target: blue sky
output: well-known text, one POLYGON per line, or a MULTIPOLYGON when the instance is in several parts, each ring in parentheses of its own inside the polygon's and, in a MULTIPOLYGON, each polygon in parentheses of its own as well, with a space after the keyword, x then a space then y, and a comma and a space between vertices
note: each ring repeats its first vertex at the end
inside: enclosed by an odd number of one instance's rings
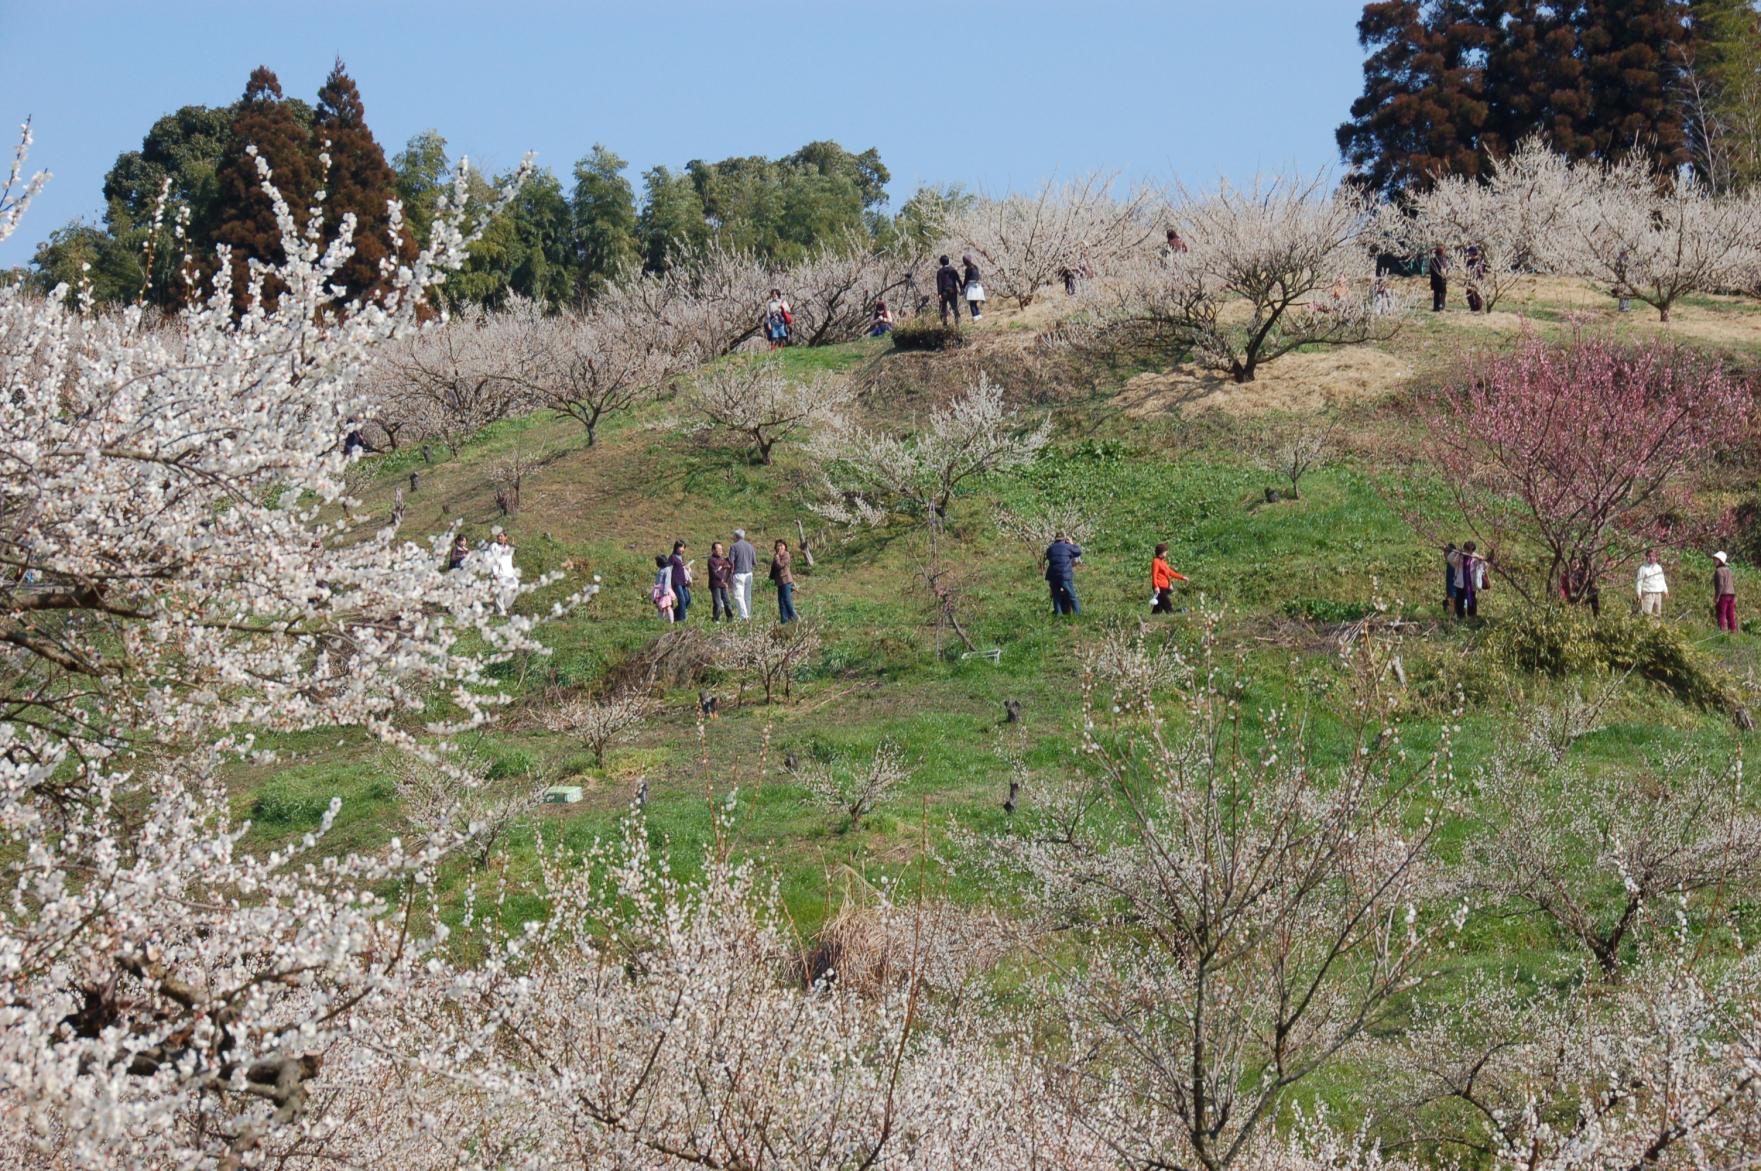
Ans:
POLYGON ((35 118, 34 166, 56 174, 13 238, 0 246, 0 266, 24 263, 39 239, 74 216, 98 217, 102 176, 120 151, 135 148, 153 119, 182 105, 230 103, 259 62, 277 71, 286 92, 310 99, 338 53, 361 86, 370 124, 390 155, 413 133, 431 126, 491 170, 511 165, 529 148, 561 175, 597 140, 631 161, 633 181, 649 165, 743 154, 781 155, 808 141, 829 137, 854 150, 877 146, 893 175, 894 205, 921 182, 955 182, 992 192, 1098 167, 1159 180, 1177 175, 1202 184, 1288 166, 1309 170, 1337 165, 1332 133, 1362 83, 1354 27, 1362 0, 1093 0, 1062 5, 1038 0, 722 3, 669 0, 498 5, 356 1, 346 6, 192 2, 0 2, 0 122, 35 118))

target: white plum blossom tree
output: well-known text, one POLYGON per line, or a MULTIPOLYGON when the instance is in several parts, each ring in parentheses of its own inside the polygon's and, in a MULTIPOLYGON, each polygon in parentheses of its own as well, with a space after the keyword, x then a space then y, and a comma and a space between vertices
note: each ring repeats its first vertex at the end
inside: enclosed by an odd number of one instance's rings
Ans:
POLYGON ((728 435, 748 445, 754 462, 769 466, 775 445, 794 435, 835 421, 853 402, 856 394, 848 378, 832 375, 791 377, 778 362, 766 359, 741 361, 734 357, 703 372, 682 395, 685 410, 710 430, 728 435))
POLYGON ((1225 184, 1207 198, 1183 190, 1170 215, 1182 228, 1186 249, 1160 257, 1140 256, 1113 281, 1097 283, 1091 295, 1093 341, 1108 349, 1139 350, 1164 359, 1190 359, 1241 384, 1253 381, 1260 366, 1301 347, 1349 345, 1389 336, 1397 329, 1397 316, 1377 311, 1372 292, 1371 209, 1349 189, 1329 190, 1322 177, 1308 180, 1279 176, 1242 189, 1225 184))
POLYGON ((943 518, 956 491, 975 476, 1029 463, 1050 437, 1050 417, 1035 426, 1005 404, 1001 388, 982 373, 950 404, 933 412, 922 430, 902 437, 868 430, 841 416, 816 435, 815 452, 827 463, 821 501, 816 505, 823 515, 840 523, 883 520, 891 511, 943 518))
POLYGON ((1742 195, 1720 195, 1689 175, 1660 179, 1634 159, 1602 167, 1583 162, 1574 167, 1576 196, 1567 205, 1575 269, 1607 287, 1613 296, 1636 299, 1656 309, 1662 322, 1669 322, 1672 307, 1686 294, 1747 288, 1761 272, 1761 227, 1752 198, 1742 195))
POLYGON ((1156 233, 1154 192, 1149 187, 1134 187, 1115 199, 1112 176, 1095 173, 1060 184, 1048 180, 1035 193, 976 200, 950 218, 945 227, 953 253, 970 253, 978 264, 987 289, 1025 309, 1046 289, 1061 283, 1065 272, 1104 273, 1141 251, 1156 233))

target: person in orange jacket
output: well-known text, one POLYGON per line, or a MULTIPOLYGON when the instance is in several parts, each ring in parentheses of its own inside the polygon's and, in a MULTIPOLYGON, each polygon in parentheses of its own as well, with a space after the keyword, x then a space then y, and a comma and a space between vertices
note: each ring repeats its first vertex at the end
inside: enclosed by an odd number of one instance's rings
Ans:
POLYGON ((1177 581, 1186 582, 1187 578, 1173 570, 1166 559, 1168 548, 1167 543, 1160 543, 1156 545, 1151 568, 1154 595, 1152 613, 1173 613, 1172 593, 1173 583, 1177 581))

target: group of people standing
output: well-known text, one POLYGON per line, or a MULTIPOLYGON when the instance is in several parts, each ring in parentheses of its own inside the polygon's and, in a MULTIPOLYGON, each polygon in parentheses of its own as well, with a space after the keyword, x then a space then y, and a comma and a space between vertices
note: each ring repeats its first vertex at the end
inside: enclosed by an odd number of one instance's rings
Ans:
POLYGON ((508 533, 498 529, 491 539, 473 549, 463 531, 457 532, 448 550, 444 568, 448 571, 461 569, 473 557, 481 558, 485 564, 494 590, 493 600, 498 612, 505 614, 518 592, 520 573, 514 562, 515 548, 508 533))
MULTIPOLYGON (((1453 262, 1444 246, 1439 245, 1434 248, 1427 265, 1434 312, 1443 312, 1447 304, 1448 280, 1453 268, 1453 262)), ((1479 290, 1479 284, 1487 272, 1486 262, 1478 245, 1469 245, 1463 252, 1463 266, 1467 275, 1465 296, 1470 313, 1484 310, 1484 301, 1479 290)))
MULTIPOLYGON (((747 539, 745 529, 735 529, 733 543, 725 548, 721 541, 713 541, 706 566, 712 599, 712 622, 751 619, 753 604, 752 590, 759 553, 747 539)), ((674 541, 671 554, 656 554, 656 575, 650 591, 650 600, 662 621, 678 624, 687 621, 692 601, 692 587, 697 583, 694 562, 687 557, 689 546, 685 539, 674 541)), ((779 623, 789 623, 798 619, 793 600, 795 583, 787 540, 777 539, 768 567, 768 578, 778 592, 779 623)))
MULTIPOLYGON (((1445 581, 1444 610, 1460 618, 1477 617, 1478 596, 1488 588, 1488 560, 1478 553, 1475 542, 1467 541, 1459 548, 1452 542, 1444 547, 1445 581)), ((1654 548, 1646 547, 1634 578, 1638 614, 1660 620, 1664 615, 1664 605, 1669 593, 1667 576, 1654 548)), ((1714 569, 1711 586, 1715 624, 1720 632, 1734 633, 1739 629, 1735 614, 1736 591, 1733 573, 1725 550, 1713 552, 1714 569)), ((1594 615, 1600 616, 1600 593, 1593 578, 1584 567, 1567 567, 1559 586, 1561 600, 1588 605, 1594 615)))
POLYGON ((973 321, 982 319, 982 309, 987 297, 982 281, 982 275, 972 256, 968 253, 962 256, 963 269, 955 269, 948 255, 939 256, 939 266, 936 273, 936 288, 942 324, 948 324, 952 313, 953 323, 958 324, 960 319, 960 301, 964 298, 973 321))
MULTIPOLYGON (((1739 629, 1735 611, 1736 593, 1734 575, 1726 551, 1720 550, 1712 554, 1714 569, 1711 582, 1714 622, 1721 633, 1735 633, 1739 629)), ((1653 549, 1647 547, 1635 581, 1640 614, 1659 619, 1663 616, 1665 600, 1669 592, 1666 575, 1653 549)))

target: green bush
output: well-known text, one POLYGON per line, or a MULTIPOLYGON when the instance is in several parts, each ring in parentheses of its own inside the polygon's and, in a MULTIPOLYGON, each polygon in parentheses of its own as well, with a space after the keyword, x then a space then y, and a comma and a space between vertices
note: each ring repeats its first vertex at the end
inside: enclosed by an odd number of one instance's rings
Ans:
POLYGON ((1317 624, 1328 625, 1356 622, 1373 612, 1375 606, 1364 602, 1346 602, 1308 597, 1299 597, 1288 600, 1283 607, 1283 613, 1288 617, 1317 624))
POLYGON ((905 351, 937 351, 959 347, 962 342, 961 330, 955 325, 942 323, 938 318, 927 314, 923 314, 898 324, 891 334, 895 348, 905 351))
POLYGON ((333 795, 326 793, 302 793, 272 782, 253 801, 250 813, 252 821, 267 826, 281 828, 311 828, 320 823, 330 804, 333 795))
POLYGON ((1514 669, 1556 677, 1586 673, 1631 673, 1663 687, 1685 703, 1735 716, 1743 705, 1734 683, 1715 662, 1698 650, 1678 627, 1633 615, 1612 614, 1597 618, 1581 607, 1547 606, 1524 610, 1491 630, 1487 643, 1488 653, 1514 669))

